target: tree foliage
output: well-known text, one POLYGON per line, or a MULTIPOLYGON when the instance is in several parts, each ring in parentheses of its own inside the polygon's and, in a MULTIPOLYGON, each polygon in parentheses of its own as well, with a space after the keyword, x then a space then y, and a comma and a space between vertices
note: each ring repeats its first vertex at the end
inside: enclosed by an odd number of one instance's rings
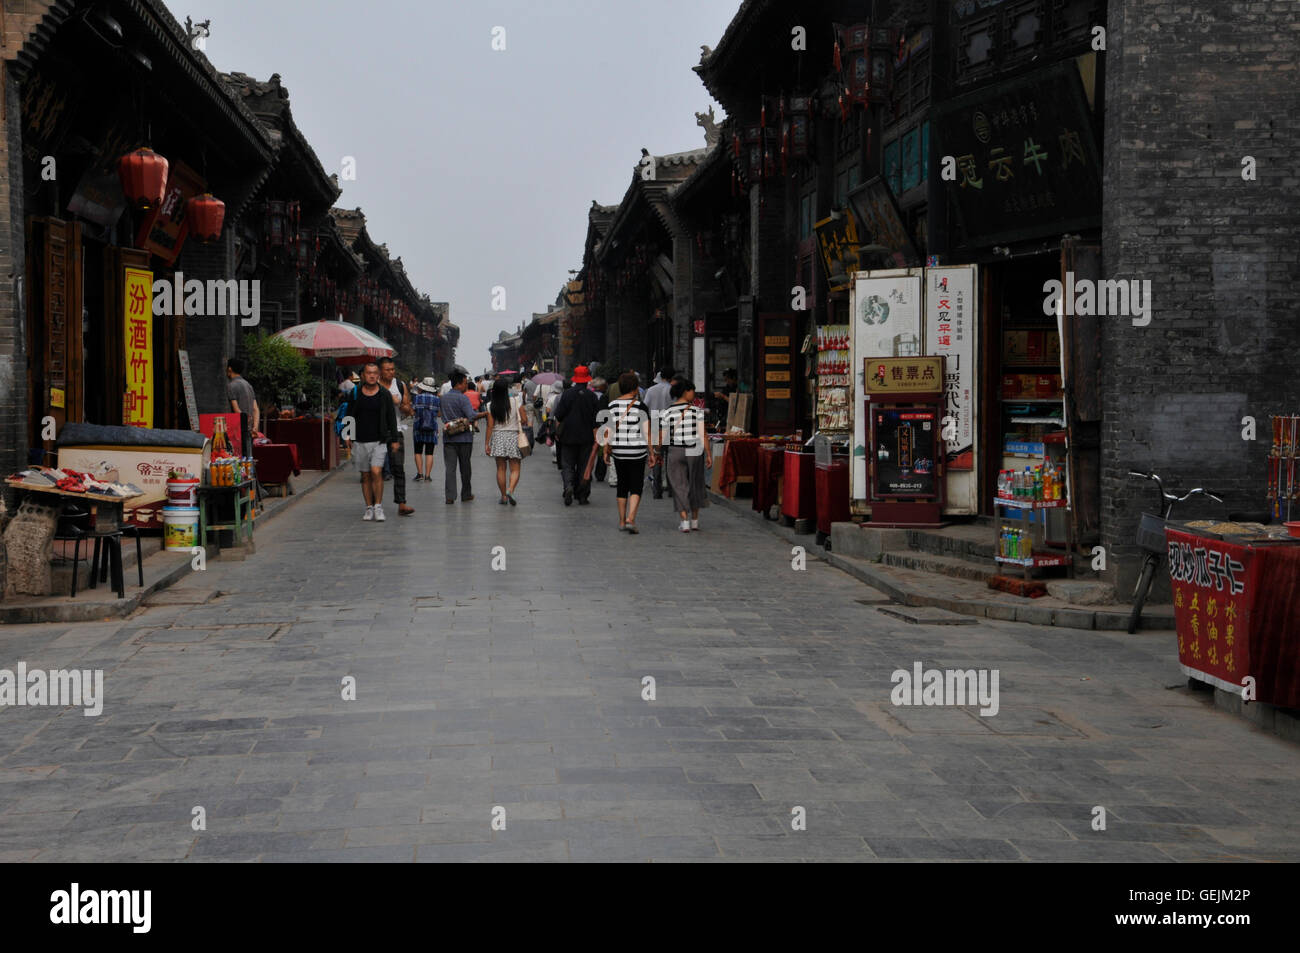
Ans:
POLYGON ((319 390, 319 382, 314 379, 308 360, 283 339, 258 332, 244 336, 244 346, 246 365, 244 376, 253 387, 260 404, 265 408, 273 402, 280 407, 294 407, 303 393, 314 394, 319 390))

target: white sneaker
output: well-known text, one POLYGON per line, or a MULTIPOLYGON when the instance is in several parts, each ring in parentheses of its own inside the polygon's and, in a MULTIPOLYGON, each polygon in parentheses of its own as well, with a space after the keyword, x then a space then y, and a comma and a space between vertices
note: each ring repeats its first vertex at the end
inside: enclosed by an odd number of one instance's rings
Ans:
POLYGON ((699 531, 699 523, 698 519, 692 519, 689 526, 690 530, 695 531, 699 531))
POLYGON ((691 528, 689 521, 683 520, 680 524, 679 529, 683 532, 689 532, 691 528))
POLYGON ((372 521, 374 518, 374 506, 367 506, 365 512, 363 516, 363 521, 372 521))
POLYGON ((374 508, 374 521, 385 521, 386 518, 381 504, 376 504, 374 508))

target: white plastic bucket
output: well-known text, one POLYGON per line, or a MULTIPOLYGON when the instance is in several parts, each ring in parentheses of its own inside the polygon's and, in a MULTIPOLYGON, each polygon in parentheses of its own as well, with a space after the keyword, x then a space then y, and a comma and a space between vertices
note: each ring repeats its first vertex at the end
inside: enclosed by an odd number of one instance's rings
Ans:
POLYGON ((190 552, 193 546, 197 545, 199 514, 198 508, 178 507, 163 507, 165 550, 170 551, 190 552))
POLYGON ((166 482, 167 505, 180 508, 194 508, 197 504, 197 492, 200 482, 198 478, 176 479, 169 478, 166 482))

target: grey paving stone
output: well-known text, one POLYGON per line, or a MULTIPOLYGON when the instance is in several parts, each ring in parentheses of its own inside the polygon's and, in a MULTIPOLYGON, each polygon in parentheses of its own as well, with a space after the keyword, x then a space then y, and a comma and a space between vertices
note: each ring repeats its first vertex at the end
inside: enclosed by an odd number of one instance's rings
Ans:
MULTIPOLYGON (((102 718, 39 710, 0 710, 0 858, 21 861, 345 862, 660 861, 670 862, 1187 861, 1288 861, 1300 856, 1300 768, 1293 746, 1185 692, 1169 634, 1126 635, 1025 625, 991 617, 952 627, 911 623, 857 603, 871 592, 838 569, 815 562, 791 601, 787 566, 764 529, 721 507, 699 539, 678 540, 666 511, 645 510, 642 542, 666 546, 613 586, 601 572, 563 576, 550 555, 582 549, 595 568, 626 558, 626 537, 591 530, 609 519, 613 496, 602 486, 591 510, 566 510, 555 494, 512 512, 420 504, 414 518, 382 525, 384 552, 346 594, 318 587, 320 558, 355 514, 356 481, 340 476, 276 520, 248 562, 211 564, 203 585, 227 593, 201 605, 147 608, 122 624, 3 629, 4 646, 52 667, 99 662, 115 687, 102 718), (992 720, 963 709, 893 707, 889 673, 914 659, 933 667, 999 668, 1002 707, 992 720), (471 562, 441 564, 433 585, 408 568, 427 555, 430 534, 453 532, 466 551, 501 544, 539 555, 488 581, 471 562), (674 570, 686 542, 711 571, 685 581, 674 570), (209 831, 189 831, 190 808, 208 809, 209 831), (358 676, 358 701, 339 697, 343 674, 358 676), (1091 807, 1108 808, 1108 831, 1090 831, 1091 807), (644 673, 658 678, 656 702, 639 698, 644 673), (508 830, 490 831, 490 810, 506 807, 508 830), (795 805, 807 809, 808 830, 789 829, 795 805)), ((554 472, 527 462, 525 493, 555 480, 554 472)))

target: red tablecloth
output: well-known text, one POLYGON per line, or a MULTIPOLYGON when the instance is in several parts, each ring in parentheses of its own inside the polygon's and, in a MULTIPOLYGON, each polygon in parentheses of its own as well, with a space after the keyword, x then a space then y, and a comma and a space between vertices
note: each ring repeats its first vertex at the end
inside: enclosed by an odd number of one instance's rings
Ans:
POLYGON ((802 519, 815 520, 817 515, 815 479, 815 454, 795 451, 783 451, 782 515, 791 519, 802 519))
POLYGON ((728 488, 735 483, 738 477, 754 477, 757 469, 759 438, 739 438, 727 440, 720 467, 719 487, 722 492, 729 495, 728 488))
POLYGON ((1291 708, 1300 707, 1300 545, 1285 543, 1241 544, 1197 535, 1171 526, 1166 531, 1180 664, 1185 674, 1239 695, 1246 675, 1255 678, 1255 701, 1291 708))
POLYGON ((290 475, 300 475, 299 457, 297 448, 291 444, 265 444, 254 446, 253 450, 257 468, 257 478, 263 484, 281 484, 286 482, 290 475))
POLYGON ((783 447, 760 447, 757 452, 757 459, 752 508, 767 516, 770 509, 778 503, 783 471, 783 447))
POLYGON ((292 444, 297 447, 299 465, 306 469, 333 469, 336 464, 338 439, 334 432, 332 420, 328 418, 306 418, 269 420, 264 424, 266 436, 274 442, 292 444), (322 444, 325 451, 322 458, 322 444))
POLYGON ((1250 657, 1258 679, 1259 700, 1283 707, 1300 708, 1300 545, 1288 544, 1257 548, 1256 560, 1260 562, 1250 657))

